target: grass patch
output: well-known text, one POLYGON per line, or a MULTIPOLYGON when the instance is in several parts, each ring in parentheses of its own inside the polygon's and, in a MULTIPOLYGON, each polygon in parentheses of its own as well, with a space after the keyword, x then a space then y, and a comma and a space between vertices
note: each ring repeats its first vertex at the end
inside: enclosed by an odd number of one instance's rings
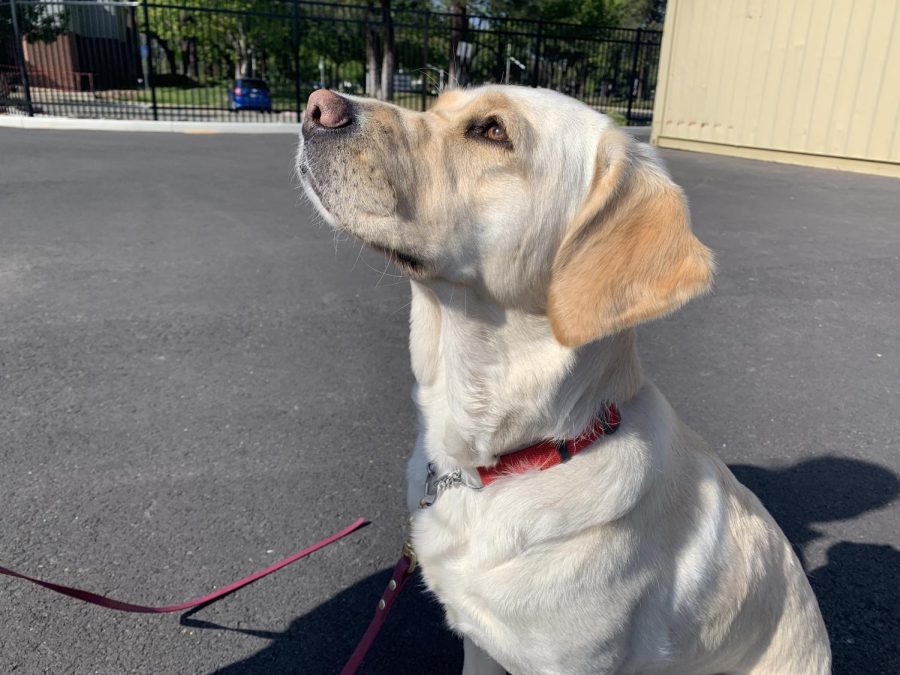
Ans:
MULTIPOLYGON (((226 108, 229 104, 229 92, 231 88, 230 83, 186 88, 164 86, 156 87, 156 101, 159 106, 174 106, 220 108, 226 108)), ((152 103, 152 95, 149 90, 139 90, 119 91, 113 96, 113 100, 132 102, 152 103)), ((272 92, 271 96, 274 109, 293 110, 295 106, 295 99, 292 91, 286 95, 272 92)))
POLYGON ((615 122, 619 126, 624 126, 628 125, 628 120, 625 114, 617 111, 612 110, 602 111, 615 122))
MULTIPOLYGON (((224 85, 207 86, 190 88, 168 87, 156 87, 156 102, 161 105, 181 105, 190 106, 223 107, 228 105, 228 87, 224 85)), ((141 90, 136 92, 136 100, 142 102, 152 102, 151 91, 141 90)))

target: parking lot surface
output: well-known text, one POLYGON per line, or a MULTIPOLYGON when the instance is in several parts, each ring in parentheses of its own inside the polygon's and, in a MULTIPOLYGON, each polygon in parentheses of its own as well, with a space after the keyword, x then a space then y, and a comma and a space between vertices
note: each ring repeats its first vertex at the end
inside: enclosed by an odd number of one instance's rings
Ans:
MULTIPOLYGON (((335 237, 304 202, 292 179, 293 136, 207 136, 0 129, 0 565, 133 602, 164 605, 197 596, 285 556, 363 516, 372 524, 342 542, 193 615, 128 615, 88 606, 0 576, 0 671, 19 673, 336 673, 367 624, 404 538, 404 463, 416 434, 407 351, 407 286, 381 259, 335 237)), ((717 254, 719 270, 714 294, 639 332, 646 373, 766 504, 801 554, 832 634, 836 673, 900 673, 900 422, 900 184, 895 180, 664 150, 661 154, 690 198, 696 232, 717 254)), ((370 673, 456 673, 461 665, 461 644, 445 630, 436 605, 414 583, 397 605, 365 668, 370 673)))

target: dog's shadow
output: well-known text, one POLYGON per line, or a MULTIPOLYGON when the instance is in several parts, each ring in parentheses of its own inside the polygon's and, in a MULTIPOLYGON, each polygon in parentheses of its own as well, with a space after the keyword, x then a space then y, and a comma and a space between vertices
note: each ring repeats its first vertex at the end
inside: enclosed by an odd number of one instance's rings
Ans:
MULTIPOLYGON (((829 547, 825 564, 808 571, 831 637, 835 675, 900 672, 900 551, 890 546, 842 541, 829 547)), ((859 460, 829 457, 808 460, 778 471, 745 465, 730 466, 739 480, 756 493, 781 526, 803 560, 806 546, 823 535, 815 529, 818 524, 854 518, 889 504, 900 492, 900 482, 895 474, 881 466, 859 460)), ((293 620, 287 631, 274 633, 222 626, 204 621, 191 614, 182 616, 182 623, 191 627, 237 631, 272 640, 267 647, 250 657, 215 672, 225 675, 243 675, 253 673, 338 673, 367 626, 376 601, 390 577, 390 570, 386 569, 355 584, 308 613, 293 620)), ((366 673, 459 673, 462 665, 461 642, 445 628, 441 609, 423 590, 417 576, 397 602, 380 636, 361 670, 366 673)))
MULTIPOLYGON (((900 551, 888 545, 840 541, 828 547, 825 565, 809 567, 804 555, 810 543, 824 535, 815 528, 817 524, 851 519, 889 504, 900 492, 900 482, 895 474, 882 466, 859 460, 834 457, 806 460, 780 471, 744 465, 730 465, 737 478, 758 496, 782 528, 804 564, 828 629, 833 653, 833 674, 838 675, 900 673, 900 551)), ((859 539, 877 538, 880 532, 861 530, 859 539)))
MULTIPOLYGON (((181 623, 186 626, 239 632, 271 640, 270 645, 248 658, 215 671, 221 675, 296 673, 321 675, 339 673, 366 629, 375 611, 375 606, 390 578, 392 569, 385 569, 364 579, 339 593, 307 614, 297 617, 284 632, 258 631, 251 629, 228 627, 204 621, 190 612, 182 616, 181 623)), ((396 602, 382 631, 365 659, 361 673, 382 673, 395 675, 402 673, 458 674, 462 666, 462 642, 445 627, 442 609, 423 589, 418 572, 408 583, 402 595, 396 602)))

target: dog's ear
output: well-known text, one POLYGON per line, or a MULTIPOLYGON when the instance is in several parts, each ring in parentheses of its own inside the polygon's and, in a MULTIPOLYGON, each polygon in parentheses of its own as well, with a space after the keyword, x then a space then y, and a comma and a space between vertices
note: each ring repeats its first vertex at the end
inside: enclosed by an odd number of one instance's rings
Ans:
POLYGON ((548 293, 548 314, 554 334, 562 345, 576 347, 604 336, 673 311, 692 298, 709 290, 714 269, 712 253, 692 234, 686 201, 682 192, 658 165, 648 149, 642 149, 627 133, 611 128, 601 137, 592 188, 577 216, 564 235, 553 264, 548 293))

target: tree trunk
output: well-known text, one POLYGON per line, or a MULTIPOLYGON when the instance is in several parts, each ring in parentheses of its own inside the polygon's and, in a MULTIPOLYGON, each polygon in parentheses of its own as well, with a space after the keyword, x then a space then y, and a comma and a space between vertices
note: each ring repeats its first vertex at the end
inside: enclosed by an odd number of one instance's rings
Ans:
POLYGON ((163 47, 169 67, 170 73, 175 74, 177 73, 176 59, 174 51, 168 48, 167 45, 163 47))
POLYGON ((366 57, 367 61, 366 72, 366 95, 371 97, 380 98, 379 61, 379 40, 378 33, 372 19, 375 11, 372 1, 367 4, 368 8, 366 30, 366 57))
POLYGON ((199 61, 198 56, 198 44, 196 38, 191 38, 190 47, 189 76, 196 80, 199 80, 199 70, 198 65, 199 61))
POLYGON ((448 87, 465 86, 467 82, 466 64, 457 54, 459 43, 466 41, 467 31, 466 0, 453 0, 450 10, 452 15, 451 26, 451 33, 449 61, 449 76, 448 87))
POLYGON ((189 42, 187 38, 184 38, 180 41, 181 63, 180 75, 187 77, 189 70, 190 48, 189 42))
POLYGON ((239 79, 252 76, 251 51, 244 29, 243 25, 238 25, 238 34, 233 42, 237 57, 235 63, 235 79, 239 79))
POLYGON ((164 52, 169 68, 171 74, 177 74, 178 70, 177 69, 176 56, 174 50, 169 45, 167 41, 155 33, 151 32, 149 35, 150 39, 155 40, 157 44, 164 52))
POLYGON ((394 94, 394 78, 395 44, 394 28, 392 18, 390 0, 381 0, 382 12, 383 42, 383 51, 381 69, 381 100, 392 101, 394 94))
POLYGON ((186 25, 187 21, 187 16, 185 12, 179 12, 179 31, 182 36, 180 40, 180 45, 181 67, 180 74, 183 76, 187 76, 188 72, 189 48, 189 38, 185 36, 187 29, 186 25))

